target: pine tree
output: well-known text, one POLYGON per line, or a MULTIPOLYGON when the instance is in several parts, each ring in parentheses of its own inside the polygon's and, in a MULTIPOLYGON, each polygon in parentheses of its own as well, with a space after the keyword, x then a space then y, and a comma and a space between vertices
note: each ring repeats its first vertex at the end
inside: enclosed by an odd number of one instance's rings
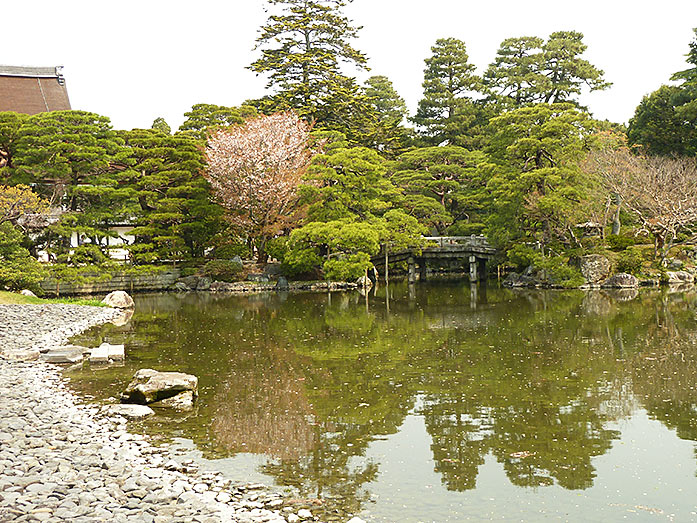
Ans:
POLYGON ((480 106, 470 97, 481 88, 481 79, 474 74, 474 66, 470 63, 464 42, 454 38, 438 39, 432 49, 432 56, 425 60, 426 66, 424 73, 424 97, 419 103, 417 113, 412 119, 427 143, 435 145, 445 142, 452 145, 461 145, 467 133, 480 122, 480 106))
POLYGON ((372 108, 353 77, 345 75, 341 69, 342 64, 348 64, 359 70, 367 68, 365 55, 352 47, 350 41, 355 38, 359 29, 340 11, 352 0, 268 0, 271 5, 280 7, 280 13, 271 15, 260 31, 256 46, 262 53, 261 57, 248 67, 257 73, 269 75, 268 88, 273 90, 273 96, 258 101, 262 111, 268 113, 280 110, 292 109, 319 128, 344 131, 353 141, 360 141, 367 121, 374 119, 372 108))
POLYGON ((575 31, 559 31, 551 34, 546 42, 537 37, 522 37, 505 39, 501 44, 495 60, 489 67, 484 78, 486 86, 491 92, 490 98, 505 105, 519 107, 539 103, 554 103, 569 102, 579 106, 577 98, 584 86, 592 91, 607 89, 611 84, 603 79, 604 72, 581 57, 587 48, 583 41, 583 34, 575 31))

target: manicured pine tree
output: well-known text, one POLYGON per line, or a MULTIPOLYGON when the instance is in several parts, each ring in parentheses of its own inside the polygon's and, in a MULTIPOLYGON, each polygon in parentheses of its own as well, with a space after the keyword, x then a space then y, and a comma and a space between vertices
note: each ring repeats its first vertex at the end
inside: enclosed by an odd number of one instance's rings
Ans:
POLYGON ((454 38, 438 39, 432 49, 432 56, 425 60, 426 65, 423 84, 424 95, 418 106, 417 113, 412 119, 425 142, 432 145, 438 145, 444 143, 452 145, 465 145, 468 136, 475 127, 481 123, 481 108, 472 97, 481 89, 481 80, 474 72, 475 67, 470 63, 464 42, 454 38))

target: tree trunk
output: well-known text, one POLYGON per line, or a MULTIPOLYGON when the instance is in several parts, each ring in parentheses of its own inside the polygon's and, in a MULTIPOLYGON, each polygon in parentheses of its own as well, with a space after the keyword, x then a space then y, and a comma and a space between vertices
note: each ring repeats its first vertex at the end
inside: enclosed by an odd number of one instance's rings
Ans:
POLYGON ((619 235, 621 230, 620 213, 622 202, 621 196, 618 194, 616 194, 616 210, 613 217, 612 229, 611 234, 614 235, 619 235))

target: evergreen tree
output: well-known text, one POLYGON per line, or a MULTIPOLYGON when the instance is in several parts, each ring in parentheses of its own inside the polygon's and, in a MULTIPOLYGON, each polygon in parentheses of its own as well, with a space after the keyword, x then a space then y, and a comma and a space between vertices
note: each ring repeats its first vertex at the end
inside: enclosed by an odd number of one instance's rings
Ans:
POLYGON ((584 86, 592 91, 607 89, 611 84, 603 79, 604 72, 581 57, 587 48, 583 41, 583 34, 575 31, 559 31, 551 34, 546 42, 537 37, 526 37, 510 38, 503 41, 497 53, 497 57, 489 67, 485 75, 485 83, 492 92, 493 99, 501 103, 518 107, 538 103, 551 103, 570 102, 578 105, 577 98, 584 86))
POLYGON ((465 145, 466 136, 474 127, 481 123, 481 107, 470 97, 481 88, 481 79, 474 74, 474 67, 469 61, 464 42, 454 38, 438 39, 432 49, 432 56, 425 60, 426 66, 424 73, 424 97, 419 103, 417 113, 412 119, 426 142, 433 145, 448 143, 452 145, 465 145))
POLYGON ((181 134, 172 136, 156 130, 136 130, 121 133, 130 154, 131 166, 129 175, 139 207, 136 226, 131 233, 136 236, 136 243, 128 247, 135 263, 148 263, 166 260, 177 260, 202 257, 213 236, 222 228, 221 208, 210 201, 210 189, 202 174, 204 166, 203 152, 194 138, 181 134))
POLYGON ((123 145, 123 140, 112 128, 108 118, 84 111, 57 111, 33 115, 21 127, 17 141, 14 162, 15 178, 35 183, 39 193, 48 197, 65 211, 58 223, 49 227, 49 250, 69 257, 70 238, 76 233, 80 244, 86 244, 85 250, 89 250, 93 257, 106 259, 108 254, 107 239, 116 235, 108 230, 111 225, 131 219, 137 209, 133 188, 129 186, 126 171, 129 153, 123 145))
POLYGON ((680 155, 691 156, 697 154, 697 29, 695 29, 695 38, 690 44, 690 49, 687 55, 687 61, 692 67, 673 74, 671 80, 680 82, 680 86, 663 86, 643 99, 629 123, 628 136, 630 144, 643 146, 648 154, 657 155, 680 155))
POLYGON ((405 128, 402 124, 408 113, 406 103, 394 88, 392 83, 386 76, 373 76, 368 79, 363 89, 376 115, 376 124, 365 145, 378 150, 388 158, 394 156, 411 142, 413 132, 409 129, 405 128))
POLYGON ((374 119, 371 107, 353 77, 347 76, 341 71, 342 64, 348 64, 358 69, 366 69, 366 58, 364 54, 353 48, 350 42, 355 38, 359 29, 340 11, 352 0, 268 0, 271 5, 280 7, 280 12, 270 16, 266 24, 261 28, 256 47, 261 50, 261 57, 252 63, 249 68, 257 73, 269 75, 268 88, 273 89, 273 96, 260 100, 259 104, 265 113, 293 108, 300 116, 317 123, 315 127, 343 131, 354 141, 361 141, 366 119, 374 119))
POLYGON ((456 222, 461 222, 458 231, 463 232, 479 232, 484 227, 477 214, 482 208, 482 191, 486 182, 481 178, 478 166, 487 161, 486 155, 480 152, 472 152, 457 146, 419 148, 404 154, 394 163, 392 179, 395 184, 404 190, 406 196, 402 206, 423 223, 441 234, 446 233, 447 229, 456 222))
POLYGON ((171 134, 171 128, 164 118, 158 116, 153 122, 151 128, 162 132, 166 134, 171 134))
POLYGON ((534 103, 540 98, 539 86, 546 84, 546 78, 543 73, 543 59, 542 48, 545 40, 537 37, 519 37, 505 39, 501 44, 496 58, 487 70, 484 76, 484 81, 488 89, 492 91, 494 100, 504 104, 517 107, 534 103))
POLYGON ((492 174, 487 187, 491 194, 491 207, 487 227, 487 236, 502 246, 510 245, 514 240, 538 241, 543 249, 552 244, 573 244, 575 240, 573 226, 586 216, 584 207, 592 188, 593 180, 581 172, 580 164, 590 147, 590 136, 597 131, 599 125, 586 114, 570 104, 539 104, 510 111, 491 120, 492 143, 489 150, 496 165, 481 165, 482 169, 492 174))
POLYGON ((0 181, 4 181, 9 180, 13 173, 14 163, 14 157, 16 153, 17 142, 20 135, 20 129, 29 117, 24 114, 13 112, 0 112, 0 181))
POLYGON ((256 109, 249 105, 243 105, 240 107, 232 107, 220 106, 212 104, 195 104, 189 112, 184 113, 186 119, 178 130, 187 134, 202 140, 206 139, 207 131, 222 127, 227 127, 233 125, 242 124, 248 118, 256 116, 256 109))

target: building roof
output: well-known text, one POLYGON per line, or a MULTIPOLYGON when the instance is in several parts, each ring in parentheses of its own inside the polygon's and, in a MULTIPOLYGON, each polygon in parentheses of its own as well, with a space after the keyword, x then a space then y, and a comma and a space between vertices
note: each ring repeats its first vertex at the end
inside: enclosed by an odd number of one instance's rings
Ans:
POLYGON ((45 67, 11 66, 0 65, 0 111, 11 111, 28 114, 34 114, 42 112, 71 109, 64 77, 62 72, 63 66, 45 67))
POLYGON ((10 76, 48 78, 62 78, 62 72, 63 66, 47 67, 14 66, 6 65, 0 65, 0 76, 10 76))

